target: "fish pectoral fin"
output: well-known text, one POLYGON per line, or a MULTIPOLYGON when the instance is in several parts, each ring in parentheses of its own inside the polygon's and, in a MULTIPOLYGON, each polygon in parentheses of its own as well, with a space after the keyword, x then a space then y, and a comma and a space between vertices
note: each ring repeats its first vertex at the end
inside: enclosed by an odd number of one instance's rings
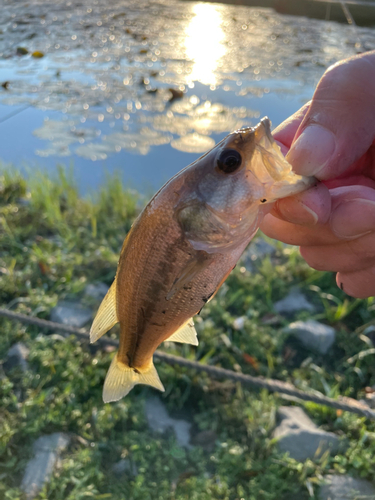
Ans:
POLYGON ((181 273, 176 279, 166 297, 166 300, 170 300, 173 296, 195 278, 199 274, 212 263, 213 259, 210 255, 203 251, 200 251, 197 257, 188 262, 188 263, 181 273))
POLYGON ((164 387, 159 377, 151 358, 149 365, 144 370, 140 371, 128 366, 120 361, 118 358, 118 354, 117 352, 112 361, 105 380, 103 390, 103 400, 105 403, 119 400, 128 394, 133 387, 138 384, 142 384, 149 385, 163 392, 165 391, 164 387))
POLYGON ((93 343, 97 340, 115 325, 119 321, 117 317, 116 292, 116 277, 103 300, 100 306, 93 322, 92 326, 90 330, 90 342, 93 343))
POLYGON ((193 345, 197 346, 198 342, 197 333, 194 326, 193 318, 190 318, 187 323, 186 323, 167 339, 167 341, 179 342, 193 345))

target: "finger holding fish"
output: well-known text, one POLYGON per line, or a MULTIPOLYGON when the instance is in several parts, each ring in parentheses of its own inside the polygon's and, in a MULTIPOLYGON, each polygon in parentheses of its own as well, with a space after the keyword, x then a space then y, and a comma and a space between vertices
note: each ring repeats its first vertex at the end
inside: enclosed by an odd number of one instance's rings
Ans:
POLYGON ((375 281, 375 265, 373 264, 365 269, 359 271, 349 272, 338 272, 336 276, 336 282, 339 288, 341 288, 347 294, 353 297, 364 299, 374 295, 375 291, 374 283, 375 281))
POLYGON ((292 197, 287 197, 277 201, 273 207, 272 214, 281 219, 293 223, 313 227, 319 225, 324 224, 328 221, 331 211, 331 195, 327 187, 323 183, 318 183, 307 190, 292 197))
POLYGON ((332 245, 308 246, 301 246, 300 251, 302 256, 309 266, 319 271, 340 272, 346 273, 360 271, 371 267, 374 263, 373 249, 375 245, 375 233, 373 232, 362 237, 332 245))
POLYGON ((336 245, 346 242, 351 239, 356 239, 369 232, 375 227, 375 190, 370 187, 361 185, 341 186, 328 190, 322 183, 306 191, 291 198, 286 198, 276 203, 271 213, 264 218, 261 229, 267 236, 277 239, 286 243, 305 247, 316 246, 336 245), (297 224, 297 212, 303 213, 303 206, 313 206, 319 220, 313 223, 313 217, 310 218, 311 223, 307 225, 307 216, 300 215, 304 220, 297 224), (289 219, 289 211, 291 212, 290 221, 285 219, 289 219))
POLYGON ((315 227, 299 225, 281 220, 270 213, 265 216, 260 228, 268 237, 281 241, 287 244, 299 246, 324 246, 337 244, 340 240, 332 231, 328 223, 324 225, 314 226, 315 227))
POLYGON ((197 339, 192 319, 214 295, 232 270, 245 248, 256 232, 262 219, 277 199, 297 193, 311 186, 316 180, 294 174, 271 136, 269 119, 264 119, 257 127, 241 129, 227 136, 209 152, 177 174, 155 195, 136 220, 123 244, 115 280, 99 309, 91 330, 92 341, 96 340, 116 323, 120 322, 120 336, 119 349, 113 360, 104 384, 103 397, 105 402, 117 400, 124 396, 137 384, 142 383, 164 390, 153 364, 152 357, 157 347, 166 339, 197 345, 197 339))

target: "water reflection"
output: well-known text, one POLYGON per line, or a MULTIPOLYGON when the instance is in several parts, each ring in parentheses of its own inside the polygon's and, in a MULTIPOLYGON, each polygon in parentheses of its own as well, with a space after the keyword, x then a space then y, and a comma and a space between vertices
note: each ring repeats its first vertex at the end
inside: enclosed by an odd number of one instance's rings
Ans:
POLYGON ((215 86, 217 79, 215 72, 219 66, 221 59, 226 55, 226 48, 224 44, 225 34, 222 28, 222 16, 216 5, 209 4, 195 4, 192 9, 194 16, 187 27, 186 32, 185 46, 187 59, 194 61, 191 73, 188 78, 191 82, 198 81, 206 85, 215 86))
MULTIPOLYGON (((202 153, 227 133, 241 126, 255 124, 259 117, 267 114, 275 124, 280 123, 311 97, 314 85, 327 67, 339 59, 356 53, 357 35, 347 26, 301 18, 283 17, 268 9, 256 9, 245 6, 183 2, 176 0, 126 0, 95 0, 89 9, 82 8, 82 0, 39 0, 3 2, 0 20, 0 123, 0 159, 20 165, 32 162, 53 170, 57 162, 73 163, 84 185, 98 183, 101 170, 120 166, 125 180, 140 188, 145 178, 157 188, 196 155, 202 153), (29 52, 22 56, 16 53, 20 42, 29 52), (36 59, 30 55, 34 51, 44 52, 44 58, 36 59), (12 108, 21 112, 13 115, 12 108)), ((368 49, 375 48, 373 29, 357 28, 368 49)))

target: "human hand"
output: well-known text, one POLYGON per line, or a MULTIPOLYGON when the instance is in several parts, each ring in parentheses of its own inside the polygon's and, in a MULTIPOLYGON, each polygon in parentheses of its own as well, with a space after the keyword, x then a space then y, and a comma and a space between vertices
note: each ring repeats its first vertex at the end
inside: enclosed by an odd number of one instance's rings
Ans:
POLYGON ((315 175, 322 183, 298 195, 278 201, 270 214, 265 217, 261 230, 268 236, 300 247, 301 254, 311 267, 320 270, 337 272, 336 283, 350 296, 362 298, 375 296, 375 50, 340 62, 327 70, 316 88, 313 99, 274 131, 274 136, 296 173, 306 175, 315 175))

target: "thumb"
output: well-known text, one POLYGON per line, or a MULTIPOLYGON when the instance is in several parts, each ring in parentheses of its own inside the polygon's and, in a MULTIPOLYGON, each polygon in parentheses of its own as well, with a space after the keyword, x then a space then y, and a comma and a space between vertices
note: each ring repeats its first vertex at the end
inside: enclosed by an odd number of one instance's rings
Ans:
POLYGON ((342 174, 369 149, 375 135, 375 88, 372 84, 375 79, 375 50, 368 53, 345 60, 329 68, 323 76, 316 89, 309 108, 297 131, 294 141, 286 158, 292 165, 295 172, 304 175, 314 175, 321 180, 332 179, 342 174))

